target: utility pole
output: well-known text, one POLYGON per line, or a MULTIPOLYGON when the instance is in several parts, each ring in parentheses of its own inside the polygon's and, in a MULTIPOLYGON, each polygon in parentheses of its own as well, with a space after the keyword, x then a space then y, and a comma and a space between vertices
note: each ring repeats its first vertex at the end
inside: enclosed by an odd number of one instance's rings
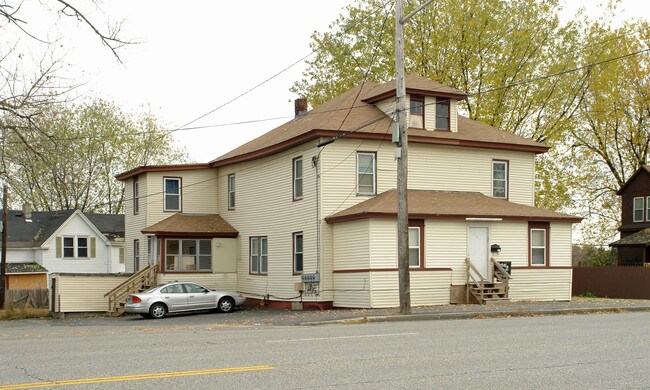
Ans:
POLYGON ((407 15, 403 17, 403 0, 396 0, 396 6, 395 29, 396 33, 395 38, 396 95, 396 121, 398 125, 399 140, 396 147, 397 169, 398 215, 397 219, 398 229, 398 266, 400 314, 411 314, 410 283, 408 240, 408 149, 406 103, 406 93, 404 59, 404 24, 412 17, 435 0, 427 0, 407 15))
POLYGON ((410 278, 408 252, 408 201, 407 197, 408 159, 407 119, 406 114, 406 94, 404 60, 403 4, 402 0, 397 0, 395 28, 396 33, 395 40, 396 91, 396 120, 398 125, 399 141, 396 148, 397 168, 398 214, 397 220, 398 228, 398 267, 400 314, 411 314, 410 289, 410 278))
POLYGON ((2 243, 0 269, 0 278, 1 282, 0 297, 0 308, 4 308, 6 293, 6 289, 7 285, 6 280, 6 262, 7 234, 7 207, 8 189, 7 185, 4 185, 3 196, 3 208, 2 231, 2 243))

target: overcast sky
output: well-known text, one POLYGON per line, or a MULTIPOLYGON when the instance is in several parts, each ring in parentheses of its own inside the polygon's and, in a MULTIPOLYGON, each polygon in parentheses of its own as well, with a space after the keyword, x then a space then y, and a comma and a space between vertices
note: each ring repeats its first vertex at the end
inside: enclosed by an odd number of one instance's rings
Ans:
MULTIPOLYGON (((62 27, 66 40, 64 48, 69 66, 67 76, 86 84, 77 92, 114 101, 128 111, 149 109, 170 128, 179 127, 214 109, 284 69, 309 53, 310 34, 315 30, 324 31, 351 0, 278 0, 222 1, 112 0, 99 4, 106 15, 91 12, 90 17, 100 21, 107 17, 116 20, 125 19, 123 34, 142 43, 121 49, 123 64, 119 64, 89 30, 67 26, 62 27)), ((280 117, 284 119, 244 125, 217 126, 204 129, 174 132, 179 144, 186 147, 193 162, 207 162, 290 119, 293 115, 293 99, 297 97, 288 90, 300 77, 306 66, 301 62, 244 97, 196 122, 193 127, 280 117)), ((650 0, 622 0, 620 18, 650 16, 650 0)), ((579 6, 585 6, 590 16, 599 14, 598 0, 570 0, 566 15, 572 15, 579 6)))

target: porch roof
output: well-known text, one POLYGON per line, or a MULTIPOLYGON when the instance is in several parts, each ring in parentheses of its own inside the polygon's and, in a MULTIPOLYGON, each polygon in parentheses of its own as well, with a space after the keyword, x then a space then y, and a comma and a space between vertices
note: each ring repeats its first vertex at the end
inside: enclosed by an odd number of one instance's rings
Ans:
POLYGON ((640 231, 630 235, 624 238, 609 244, 609 246, 613 247, 632 246, 639 246, 641 247, 650 245, 650 228, 647 228, 640 231))
POLYGON ((6 263, 6 274, 26 274, 28 273, 33 274, 39 274, 46 273, 49 271, 39 264, 34 262, 30 263, 6 263))
MULTIPOLYGON (((490 197, 478 192, 408 190, 408 198, 409 218, 418 219, 436 219, 497 218, 506 220, 553 221, 576 223, 580 222, 582 218, 567 214, 560 213, 490 197)), ((392 189, 326 218, 327 223, 343 222, 350 220, 369 218, 396 218, 397 212, 397 191, 392 189)))
POLYGON ((182 236, 187 237, 191 236, 212 237, 238 237, 238 231, 218 214, 199 214, 177 213, 161 221, 142 230, 142 234, 151 234, 161 236, 182 236))

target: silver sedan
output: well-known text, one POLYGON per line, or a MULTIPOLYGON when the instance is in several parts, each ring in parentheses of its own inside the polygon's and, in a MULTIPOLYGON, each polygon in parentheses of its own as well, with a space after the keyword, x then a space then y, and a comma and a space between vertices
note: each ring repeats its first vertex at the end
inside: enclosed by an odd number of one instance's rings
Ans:
POLYGON ((246 299, 242 294, 235 292, 212 290, 191 282, 173 282, 147 290, 143 292, 129 295, 125 307, 126 313, 133 313, 152 318, 163 318, 169 313, 173 313, 200 310, 218 310, 222 312, 231 312, 237 307, 243 305, 246 299))

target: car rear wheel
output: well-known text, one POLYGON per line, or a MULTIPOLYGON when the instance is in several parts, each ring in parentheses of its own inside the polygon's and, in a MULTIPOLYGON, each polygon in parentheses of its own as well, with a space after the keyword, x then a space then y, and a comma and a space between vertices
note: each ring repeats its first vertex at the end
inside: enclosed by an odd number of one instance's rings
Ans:
POLYGON ((233 299, 229 297, 224 297, 219 300, 218 307, 219 311, 226 313, 230 312, 234 310, 235 304, 233 299))
POLYGON ((160 303, 156 303, 151 306, 149 313, 150 317, 157 319, 164 318, 167 314, 167 308, 164 304, 160 303))

